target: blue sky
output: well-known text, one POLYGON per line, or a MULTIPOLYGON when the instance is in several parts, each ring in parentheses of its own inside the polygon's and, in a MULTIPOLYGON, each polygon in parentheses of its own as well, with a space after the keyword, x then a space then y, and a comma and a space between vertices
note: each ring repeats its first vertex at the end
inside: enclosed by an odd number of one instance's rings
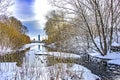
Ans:
POLYGON ((43 29, 45 25, 46 20, 45 17, 48 11, 52 10, 51 9, 50 7, 52 7, 48 4, 47 0, 14 0, 13 11, 13 16, 17 17, 17 19, 21 20, 24 25, 27 26, 27 27, 29 31, 28 35, 32 38, 34 38, 38 36, 38 34, 42 35, 46 34, 45 33, 43 29))

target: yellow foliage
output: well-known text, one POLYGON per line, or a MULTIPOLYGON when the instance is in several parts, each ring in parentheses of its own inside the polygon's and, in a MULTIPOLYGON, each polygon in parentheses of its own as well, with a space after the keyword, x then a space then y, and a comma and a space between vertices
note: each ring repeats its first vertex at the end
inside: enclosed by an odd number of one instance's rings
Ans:
POLYGON ((11 26, 9 26, 3 23, 0 23, 0 45, 3 47, 9 47, 13 49, 18 48, 19 48, 24 44, 31 42, 30 41, 29 37, 23 34, 22 34, 13 27, 11 26))

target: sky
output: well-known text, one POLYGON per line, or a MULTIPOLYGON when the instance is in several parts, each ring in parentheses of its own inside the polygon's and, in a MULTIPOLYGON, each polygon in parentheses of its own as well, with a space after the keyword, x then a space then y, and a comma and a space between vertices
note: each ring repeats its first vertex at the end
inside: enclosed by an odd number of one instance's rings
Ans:
POLYGON ((22 21, 23 25, 27 26, 27 27, 29 31, 28 35, 32 38, 30 39, 37 38, 38 34, 42 35, 41 36, 45 34, 45 31, 43 29, 45 25, 46 19, 45 17, 48 11, 49 12, 51 9, 52 11, 52 8, 48 2, 47 0, 15 0, 13 1, 14 3, 11 9, 12 9, 12 15, 16 17, 17 19, 22 21))

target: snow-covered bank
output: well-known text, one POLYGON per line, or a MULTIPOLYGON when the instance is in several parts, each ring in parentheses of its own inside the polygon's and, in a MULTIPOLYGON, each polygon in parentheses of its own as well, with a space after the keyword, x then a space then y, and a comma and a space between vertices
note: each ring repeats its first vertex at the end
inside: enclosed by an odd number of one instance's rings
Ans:
POLYGON ((35 45, 34 47, 32 43, 31 45, 28 46, 32 46, 28 52, 27 51, 24 58, 23 56, 23 61, 21 66, 19 68, 16 64, 18 63, 14 62, 4 62, 0 63, 0 80, 51 80, 51 78, 60 78, 57 80, 64 80, 62 79, 69 80, 95 80, 99 77, 92 73, 91 71, 84 67, 80 65, 75 64, 60 63, 50 66, 47 66, 46 59, 47 61, 47 55, 34 55, 37 54, 46 54, 58 57, 63 57, 67 58, 71 57, 75 58, 79 58, 80 56, 72 54, 72 53, 55 52, 46 52, 39 50, 39 44, 35 44, 35 45))
POLYGON ((113 42, 112 45, 113 46, 120 46, 120 43, 113 42))
POLYGON ((16 66, 16 62, 13 62, 9 63, 0 63, 0 80, 15 80, 15 79, 17 76, 16 75, 18 67, 16 66))
POLYGON ((111 60, 107 62, 110 64, 120 65, 120 59, 115 59, 117 60, 111 60))
POLYGON ((21 48, 20 50, 26 50, 24 49, 28 48, 40 45, 45 45, 42 43, 29 43, 31 44, 26 44, 22 47, 21 48))
POLYGON ((120 52, 113 52, 108 54, 104 56, 103 56, 99 53, 88 53, 89 55, 94 57, 104 59, 108 59, 109 61, 108 62, 109 64, 113 64, 120 65, 120 52))
POLYGON ((80 55, 70 53, 60 52, 41 52, 43 53, 39 52, 34 54, 38 55, 43 54, 44 54, 57 57, 68 58, 80 58, 80 55))
POLYGON ((59 63, 54 65, 50 67, 49 68, 50 72, 51 72, 50 76, 54 78, 52 79, 64 80, 62 79, 67 80, 96 80, 96 79, 100 80, 100 78, 96 75, 92 73, 91 72, 91 71, 84 67, 80 65, 74 64, 67 64, 63 63, 59 63))
POLYGON ((103 56, 99 53, 88 53, 89 55, 103 59, 107 59, 114 60, 112 59, 116 60, 114 59, 120 59, 120 52, 112 52, 114 53, 110 53, 104 56, 103 56))
POLYGON ((8 53, 13 51, 11 48, 3 47, 0 46, 0 55, 8 53))
POLYGON ((45 46, 53 49, 55 49, 56 48, 55 43, 51 43, 51 44, 45 46))
POLYGON ((16 52, 17 51, 21 51, 31 47, 37 45, 35 44, 25 44, 27 45, 23 45, 20 49, 12 49, 9 47, 1 47, 0 45, 0 55, 10 54, 16 52))
POLYGON ((40 45, 45 45, 42 43, 29 43, 31 44, 26 44, 21 47, 20 49, 16 49, 14 50, 10 48, 6 47, 1 47, 0 45, 0 55, 10 54, 16 52, 16 51, 20 51, 25 50, 32 47, 40 45))
POLYGON ((57 57, 70 58, 80 58, 80 55, 75 54, 71 53, 59 52, 46 52, 48 51, 44 49, 46 48, 42 46, 45 44, 39 43, 31 43, 33 44, 28 44, 22 47, 24 48, 21 49, 25 50, 24 49, 31 47, 30 50, 30 52, 34 52, 34 54, 39 55, 48 55, 57 57))
POLYGON ((55 79, 58 78, 58 80, 64 80, 62 79, 67 80, 95 80, 100 78, 96 75, 92 73, 91 72, 91 71, 84 67, 76 64, 68 64, 62 63, 56 64, 52 66, 47 67, 45 66, 44 65, 46 63, 40 63, 43 64, 43 66, 37 64, 37 65, 30 66, 25 63, 26 64, 22 67, 18 67, 17 68, 16 63, 1 63, 0 66, 1 71, 0 72, 0 80, 51 80, 51 78, 55 79))

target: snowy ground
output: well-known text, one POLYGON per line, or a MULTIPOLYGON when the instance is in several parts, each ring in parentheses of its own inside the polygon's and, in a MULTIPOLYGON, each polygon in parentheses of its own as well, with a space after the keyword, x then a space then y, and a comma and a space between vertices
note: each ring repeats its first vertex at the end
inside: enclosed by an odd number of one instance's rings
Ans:
POLYGON ((12 49, 11 48, 3 47, 3 49, 0 45, 0 55, 8 53, 12 51, 12 49))
POLYGON ((18 67, 16 62, 1 62, 0 65, 0 80, 51 80, 51 78, 57 78, 59 80, 65 79, 66 80, 95 80, 100 77, 95 75, 92 73, 91 72, 91 71, 84 67, 80 65, 75 64, 59 63, 51 66, 47 66, 47 55, 34 55, 36 54, 40 54, 44 52, 45 54, 63 57, 71 57, 75 58, 80 56, 72 54, 71 55, 71 56, 66 53, 57 52, 51 53, 53 52, 46 52, 46 50, 42 47, 41 46, 43 45, 39 44, 32 44, 30 45, 30 44, 26 46, 32 46, 28 52, 26 54, 24 58, 23 56, 23 62, 21 67, 18 67), (38 46, 35 46, 36 45, 38 46))
POLYGON ((99 78, 99 77, 91 73, 91 71, 84 67, 76 64, 66 64, 62 63, 58 64, 48 67, 38 65, 34 66, 29 66, 25 65, 21 68, 16 66, 16 63, 3 63, 1 64, 0 65, 0 70, 1 68, 0 75, 0 80, 50 80, 50 78, 54 78, 55 79, 57 78, 59 80, 64 80, 62 79, 69 80, 95 80, 99 78))
POLYGON ((108 54, 104 56, 103 56, 99 53, 88 53, 92 56, 97 57, 103 59, 109 59, 108 63, 113 64, 120 65, 120 52, 113 52, 108 54))
MULTIPOLYGON (((89 55, 103 59, 108 59, 109 61, 108 62, 109 64, 113 64, 120 65, 120 52, 113 52, 106 54, 108 55, 103 56, 99 53, 95 52, 96 53, 88 53, 89 55)), ((120 40, 119 43, 114 42, 113 41, 112 46, 120 46, 120 40)))
MULTIPOLYGON (((7 54, 15 51, 17 50, 12 50, 11 48, 7 47, 3 47, 3 49, 0 45, 0 55, 1 55, 7 54)), ((45 45, 42 43, 29 43, 31 44, 27 44, 20 48, 19 51, 24 50, 28 48, 40 45, 45 45)))
POLYGON ((91 71, 84 67, 76 64, 71 64, 59 63, 54 65, 50 67, 49 68, 49 69, 51 73, 51 75, 49 76, 54 77, 55 80, 57 79, 61 80, 65 79, 63 80, 94 80, 99 79, 99 77, 91 73, 91 71), (55 69, 57 70, 52 70, 55 69))
MULTIPOLYGON (((120 65, 120 52, 113 52, 106 54, 108 55, 103 56, 99 53, 95 51, 92 51, 95 53, 89 53, 88 51, 88 55, 89 54, 92 56, 97 57, 103 59, 109 59, 108 63, 111 64, 113 64, 120 65)), ((118 37, 119 35, 118 42, 116 42, 116 37, 114 33, 113 38, 112 46, 120 47, 120 32, 118 32, 118 37)), ((101 46, 99 45, 98 44, 100 43, 99 38, 98 36, 96 39, 95 37, 95 42, 96 42, 98 46, 101 46)))

